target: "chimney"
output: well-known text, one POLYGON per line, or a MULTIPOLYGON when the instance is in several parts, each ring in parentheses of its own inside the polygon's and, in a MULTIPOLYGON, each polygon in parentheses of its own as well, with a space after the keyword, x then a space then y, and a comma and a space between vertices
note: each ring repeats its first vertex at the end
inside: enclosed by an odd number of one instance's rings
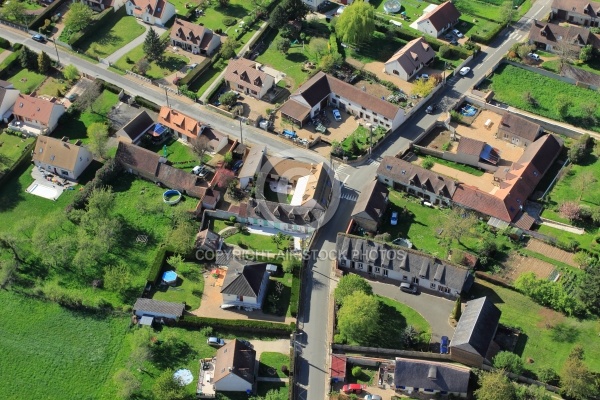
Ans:
POLYGON ((429 368, 428 377, 429 379, 434 380, 437 378, 437 368, 436 366, 432 366, 429 368))

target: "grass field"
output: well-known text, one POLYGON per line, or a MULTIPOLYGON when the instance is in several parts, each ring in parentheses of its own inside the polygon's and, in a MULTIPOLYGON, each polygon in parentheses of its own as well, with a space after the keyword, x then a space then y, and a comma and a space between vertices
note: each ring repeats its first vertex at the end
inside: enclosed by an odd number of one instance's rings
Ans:
POLYGON ((302 71, 302 67, 303 63, 309 60, 309 56, 303 48, 303 44, 298 44, 292 45, 287 54, 283 54, 281 51, 277 50, 277 43, 280 37, 276 30, 270 29, 264 37, 263 41, 268 47, 264 52, 257 57, 256 61, 270 66, 277 70, 286 74, 286 82, 290 85, 289 90, 292 91, 302 84, 307 78, 308 74, 302 71))
POLYGON ((242 247, 246 249, 277 253, 278 252, 288 248, 290 240, 284 240, 282 244, 278 248, 276 244, 272 241, 271 236, 247 233, 245 232, 239 232, 225 239, 225 243, 237 245, 239 246, 241 241, 242 247))
POLYGON ((60 399, 72 398, 87 399, 102 398, 101 394, 109 378, 109 374, 121 345, 128 323, 129 317, 103 317, 99 315, 87 315, 63 309, 55 304, 24 298, 11 292, 0 291, 0 302, 4 311, 0 314, 0 334, 3 338, 0 344, 0 369, 2 376, 0 383, 0 390, 4 399, 23 399, 27 398, 60 399))
POLYGON ((93 26, 94 34, 88 34, 85 41, 81 43, 80 48, 85 54, 93 58, 105 58, 144 33, 144 27, 137 22, 135 17, 126 15, 124 6, 121 9, 113 13, 112 18, 108 18, 101 26, 93 26))
POLYGON ((204 72, 200 77, 193 81, 189 87, 189 90, 196 92, 198 96, 202 96, 205 92, 210 86, 221 72, 225 69, 225 65, 222 68, 216 67, 213 65, 204 72))
POLYGON ((386 37, 386 35, 381 32, 375 31, 369 43, 355 50, 350 50, 351 57, 360 61, 360 62, 367 63, 377 61, 385 62, 396 52, 406 44, 407 42, 397 38, 390 39, 386 37))
MULTIPOLYGON (((194 153, 191 147, 176 140, 171 140, 163 144, 150 146, 149 149, 163 156, 165 155, 164 151, 164 147, 166 144, 166 158, 177 167, 191 172, 194 166, 199 165, 199 158, 194 153)), ((211 158, 209 155, 205 155, 203 161, 208 162, 211 158)))
POLYGON ((30 94, 32 92, 46 79, 46 75, 41 74, 37 72, 26 69, 21 69, 20 71, 7 80, 12 83, 14 87, 22 93, 26 94, 30 94))
POLYGON ((372 138, 371 139, 371 135, 370 130, 363 126, 358 126, 355 131, 346 137, 341 143, 341 145, 345 153, 345 155, 349 155, 349 158, 357 157, 367 152, 372 140, 374 145, 384 136, 386 131, 378 128, 373 130, 372 138), (359 150, 358 154, 352 151, 352 141, 356 141, 359 150))
POLYGON ((0 171, 3 165, 7 167, 18 160, 27 146, 36 139, 28 136, 25 140, 20 136, 18 136, 6 133, 0 133, 0 171))
POLYGON ((495 93, 494 99, 514 107, 556 120, 567 122, 576 126, 600 132, 600 113, 597 107, 600 102, 600 93, 563 82, 520 68, 510 65, 504 65, 499 67, 491 77, 491 88, 495 93), (568 115, 564 118, 559 115, 556 108, 556 100, 557 94, 565 95, 573 104, 569 109, 568 115), (595 119, 593 123, 587 119, 582 106, 595 104, 595 119), (528 92, 535 101, 535 105, 525 97, 528 92))
POLYGON ((69 87, 67 83, 63 78, 61 73, 53 75, 48 77, 37 91, 38 95, 46 95, 54 97, 61 97, 65 95, 69 87))
POLYGON ((406 322, 406 326, 411 325, 417 329, 420 333, 420 338, 423 343, 429 343, 431 335, 431 328, 428 322, 418 312, 404 304, 386 297, 376 296, 379 300, 381 302, 401 313, 404 318, 406 322))
POLYGON ((291 317, 290 309, 291 289, 293 280, 300 278, 295 277, 290 273, 285 273, 284 275, 275 277, 271 276, 265 299, 265 304, 263 308, 265 312, 277 315, 291 317), (277 298, 274 305, 269 299, 269 297, 273 292, 277 298), (277 282, 283 284, 283 289, 278 294, 276 287, 277 282))
MULTIPOLYGON (((182 69, 185 65, 189 63, 189 59, 185 56, 185 52, 178 54, 171 52, 165 52, 163 61, 158 63, 154 61, 150 63, 150 67, 145 75, 152 79, 161 79, 182 69)), ((118 60, 114 65, 116 67, 122 70, 131 70, 137 62, 145 56, 143 49, 143 45, 139 45, 118 60)))
POLYGON ((471 166, 446 160, 444 159, 432 156, 427 156, 423 159, 430 160, 435 163, 446 166, 476 176, 483 176, 484 172, 478 169, 471 166))
MULTIPOLYGON (((229 27, 230 31, 226 32, 231 36, 233 36, 235 27, 237 28, 241 20, 248 15, 249 15, 253 8, 252 3, 245 0, 230 0, 227 7, 223 7, 218 4, 218 2, 212 2, 211 6, 204 9, 204 14, 192 21, 201 24, 213 30, 221 28, 225 33, 229 27), (226 26, 223 22, 223 19, 228 17, 237 20, 236 24, 230 27, 226 26)), ((176 3, 184 0, 176 0, 175 4, 177 9, 182 8, 176 3)), ((185 3, 183 7, 185 9, 185 3)))
POLYGON ((69 137, 72 140, 81 139, 84 144, 88 143, 89 139, 87 135, 87 128, 92 124, 96 122, 106 123, 109 119, 105 116, 110 112, 112 107, 118 103, 118 96, 111 92, 104 90, 95 102, 91 108, 79 114, 68 115, 61 124, 59 131, 61 135, 69 137))
POLYGON ((287 375, 280 370, 283 365, 289 367, 290 358, 288 354, 284 354, 276 352, 263 352, 260 356, 259 365, 258 376, 265 377, 272 377, 287 378, 287 375))
POLYGON ((187 262, 183 266, 176 270, 178 277, 177 285, 157 288, 152 297, 153 299, 167 301, 177 303, 186 303, 186 310, 195 310, 199 308, 204 287, 204 279, 202 273, 204 267, 198 264, 187 262))
POLYGON ((585 362, 592 371, 600 372, 600 343, 597 339, 598 335, 598 320, 578 320, 574 318, 569 318, 537 304, 527 297, 517 292, 497 286, 479 279, 475 284, 470 294, 475 298, 488 296, 502 312, 500 323, 521 329, 523 334, 518 343, 515 352, 525 360, 529 358, 533 359, 533 363, 525 363, 526 368, 535 372, 545 367, 550 367, 560 373, 562 367, 571 349, 578 344, 582 345, 585 350, 585 362), (556 331, 551 328, 560 323, 571 333, 567 340, 562 341, 557 339, 556 331))

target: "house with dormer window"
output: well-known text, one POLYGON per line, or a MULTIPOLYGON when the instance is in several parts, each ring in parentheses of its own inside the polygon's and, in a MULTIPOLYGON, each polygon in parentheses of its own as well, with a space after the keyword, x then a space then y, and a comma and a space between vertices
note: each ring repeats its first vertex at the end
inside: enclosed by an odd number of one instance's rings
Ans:
POLYGON ((217 35, 211 30, 203 26, 179 19, 175 19, 173 26, 170 32, 171 45, 179 47, 194 54, 199 54, 207 56, 211 56, 221 43, 221 37, 217 35))
POLYGON ((409 42, 399 50, 385 63, 384 72, 388 74, 397 76, 403 80, 407 81, 423 68, 431 63, 435 58, 435 52, 429 44, 421 37, 420 37, 409 42))
POLYGON ((457 186, 457 182, 449 178, 395 157, 384 157, 377 171, 378 180, 395 189, 403 191, 415 196, 420 197, 424 200, 434 204, 450 205, 452 197, 457 186))
POLYGON ((571 25, 564 26, 552 23, 545 23, 534 20, 529 33, 529 43, 534 45, 539 49, 550 52, 561 52, 564 46, 570 46, 574 51, 578 53, 583 46, 590 45, 596 49, 600 49, 600 35, 594 34, 587 28, 571 25))
POLYGON ((568 22, 573 24, 582 25, 586 27, 596 27, 600 26, 600 3, 587 0, 553 0, 551 7, 552 12, 551 19, 556 19, 568 22))
POLYGON ((251 60, 243 58, 231 59, 225 72, 225 80, 228 84, 231 90, 238 91, 256 98, 260 99, 275 85, 275 78, 261 69, 262 65, 251 60))
POLYGON ((375 278, 384 278, 400 283, 410 283, 430 293, 445 297, 454 298, 469 290, 474 280, 471 270, 462 266, 458 266, 415 250, 372 239, 339 233, 336 240, 337 262, 337 267, 346 271, 366 275, 375 278))
POLYGON ((429 12, 424 14, 411 24, 411 27, 431 36, 438 37, 458 23, 461 14, 456 7, 451 1, 447 1, 439 5, 429 12))
POLYGON ((128 0, 125 5, 127 14, 132 15, 148 24, 164 27, 169 20, 175 16, 176 12, 174 5, 163 0, 128 0))
POLYGON ((163 106, 160 111, 157 122, 172 131, 180 139, 186 142, 202 136, 206 137, 209 150, 212 153, 217 153, 223 149, 228 143, 228 137, 212 128, 208 125, 169 107, 163 106))
POLYGON ((14 118, 8 126, 9 130, 14 130, 34 136, 41 135, 48 135, 55 129, 58 124, 59 119, 65 112, 65 107, 54 100, 51 101, 23 94, 19 94, 14 102, 13 111, 14 118))

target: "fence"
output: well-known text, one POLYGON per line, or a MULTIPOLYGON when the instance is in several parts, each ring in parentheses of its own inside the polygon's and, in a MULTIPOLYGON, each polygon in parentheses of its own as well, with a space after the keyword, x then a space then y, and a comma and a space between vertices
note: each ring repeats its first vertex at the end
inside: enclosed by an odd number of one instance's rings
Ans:
POLYGON ((0 24, 1 24, 26 32, 30 33, 29 29, 26 26, 16 23, 0 18, 0 24))
MULTIPOLYGON (((508 377, 514 380, 531 385, 542 386, 547 390, 556 393, 560 393, 560 388, 547 384, 519 375, 514 374, 509 372, 504 372, 508 377)), ((484 364, 482 367, 483 370, 488 371, 494 371, 494 368, 488 365, 484 364)), ((592 397, 597 399, 599 397, 592 397)))
POLYGON ((332 344, 332 349, 357 354, 375 354, 396 357, 404 357, 435 360, 451 361, 450 354, 442 354, 436 353, 405 350, 392 349, 373 347, 358 346, 337 344, 332 344))
POLYGON ((126 74, 131 75, 137 78, 145 81, 149 83, 152 83, 152 80, 148 78, 133 72, 129 70, 125 70, 126 74))

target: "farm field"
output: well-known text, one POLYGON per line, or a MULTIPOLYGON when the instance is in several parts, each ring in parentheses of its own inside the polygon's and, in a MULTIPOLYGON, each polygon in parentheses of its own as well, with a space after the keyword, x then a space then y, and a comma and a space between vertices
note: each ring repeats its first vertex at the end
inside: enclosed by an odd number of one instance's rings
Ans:
POLYGON ((2 376, 0 383, 0 391, 5 399, 43 398, 49 400, 71 398, 103 398, 101 392, 111 385, 109 374, 123 341, 129 318, 95 315, 66 310, 56 304, 25 298, 8 291, 0 291, 0 301, 3 311, 0 315, 0 334, 3 338, 0 344, 0 369, 2 376))
POLYGON ((571 349, 578 344, 582 345, 585 350, 585 362, 592 371, 600 372, 600 343, 596 340, 597 334, 598 320, 579 320, 567 317, 559 313, 536 304, 529 298, 515 291, 494 285, 479 278, 470 293, 475 298, 488 296, 502 312, 500 322, 505 325, 519 328, 523 333, 517 344, 515 352, 521 356, 523 360, 532 359, 532 363, 525 362, 526 368, 536 372, 543 368, 548 367, 552 368, 560 374, 563 365, 571 349), (569 335, 560 335, 559 332, 569 332, 569 335))
MULTIPOLYGON (((495 93, 494 99, 514 107, 556 120, 566 122, 576 126, 600 132, 600 124, 596 122, 590 123, 583 108, 591 104, 600 104, 600 93, 560 81, 517 67, 505 64, 499 67, 491 77, 491 88, 495 93), (555 105, 557 93, 568 97, 572 104, 565 119, 559 115, 555 105)), ((600 121, 600 112, 595 108, 594 115, 596 121, 600 121)))

